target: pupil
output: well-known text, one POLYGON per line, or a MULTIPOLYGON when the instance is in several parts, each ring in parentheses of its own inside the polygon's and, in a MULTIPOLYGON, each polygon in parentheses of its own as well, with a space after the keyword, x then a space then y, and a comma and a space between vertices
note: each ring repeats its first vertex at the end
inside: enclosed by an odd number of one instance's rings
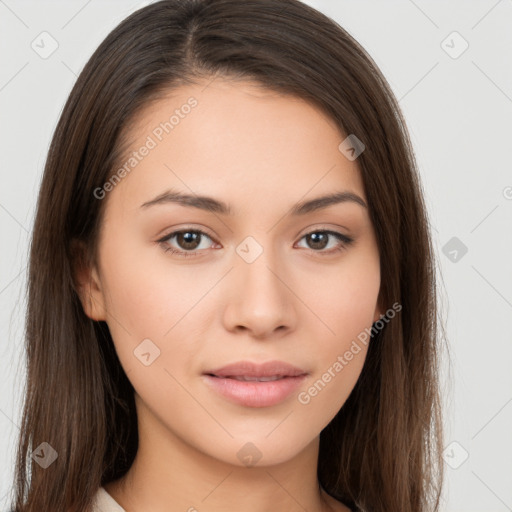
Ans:
POLYGON ((315 248, 320 249, 325 248, 327 239, 327 235, 324 233, 314 233, 308 236, 313 240, 313 247, 311 248, 315 248))
POLYGON ((195 248, 195 245, 194 245, 197 241, 199 237, 199 233, 187 232, 183 232, 178 235, 178 237, 180 245, 182 245, 182 240, 184 243, 184 248, 193 249, 195 248), (189 245, 192 244, 192 247, 189 245))

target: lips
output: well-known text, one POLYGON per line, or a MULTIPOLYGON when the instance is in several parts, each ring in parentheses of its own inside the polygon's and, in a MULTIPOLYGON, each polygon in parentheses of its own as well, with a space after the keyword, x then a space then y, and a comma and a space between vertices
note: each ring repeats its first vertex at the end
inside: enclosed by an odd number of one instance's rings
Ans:
POLYGON ((240 361, 204 373, 211 376, 223 378, 232 378, 237 380, 254 381, 267 381, 276 380, 287 377, 295 377, 307 375, 307 371, 282 361, 272 361, 260 364, 255 363, 248 361, 240 361))
POLYGON ((215 393, 234 403, 247 407, 257 408, 274 406, 288 399, 304 381, 308 374, 305 370, 281 361, 274 361, 258 364, 247 361, 242 361, 203 373, 203 379, 206 385, 215 393))

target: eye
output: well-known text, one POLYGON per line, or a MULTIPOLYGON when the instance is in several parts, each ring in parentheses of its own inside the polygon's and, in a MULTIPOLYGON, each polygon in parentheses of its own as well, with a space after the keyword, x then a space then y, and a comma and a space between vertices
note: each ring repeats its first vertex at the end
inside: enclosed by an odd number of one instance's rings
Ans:
MULTIPOLYGON (((175 231, 167 235, 158 241, 165 251, 185 257, 198 256, 201 251, 208 248, 211 244, 201 247, 201 244, 205 238, 213 242, 212 238, 208 234, 201 230, 195 229, 182 229, 184 230, 175 231), (173 240, 178 247, 172 244, 173 240)), ((316 230, 308 233, 301 238, 306 240, 309 247, 313 252, 323 255, 330 255, 346 249, 349 245, 353 243, 354 239, 335 231, 327 230, 316 230), (334 246, 328 242, 334 241, 334 246), (327 246, 328 250, 325 250, 327 246)))
POLYGON ((317 230, 308 233, 301 238, 306 240, 306 242, 312 250, 322 255, 329 255, 343 250, 353 243, 354 239, 335 231, 327 230, 317 230), (329 238, 334 239, 334 246, 330 246, 329 250, 324 250, 329 244, 329 238))
POLYGON ((201 230, 193 229, 183 229, 185 230, 175 231, 166 236, 158 241, 162 246, 165 251, 185 256, 195 256, 198 250, 207 248, 209 247, 200 247, 203 237, 212 240, 211 237, 201 230), (178 248, 168 244, 174 239, 178 245, 178 248))

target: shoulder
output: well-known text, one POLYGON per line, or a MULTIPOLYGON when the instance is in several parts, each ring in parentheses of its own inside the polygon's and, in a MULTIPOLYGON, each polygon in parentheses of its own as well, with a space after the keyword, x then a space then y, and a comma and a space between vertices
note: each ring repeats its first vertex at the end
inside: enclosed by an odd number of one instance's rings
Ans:
MULTIPOLYGON (((126 512, 124 508, 122 508, 106 490, 104 487, 100 487, 97 491, 93 498, 91 507, 89 512, 126 512)), ((14 508, 9 512, 17 512, 14 508)))
POLYGON ((126 512, 124 508, 122 508, 106 490, 104 487, 100 487, 94 497, 91 512, 126 512))

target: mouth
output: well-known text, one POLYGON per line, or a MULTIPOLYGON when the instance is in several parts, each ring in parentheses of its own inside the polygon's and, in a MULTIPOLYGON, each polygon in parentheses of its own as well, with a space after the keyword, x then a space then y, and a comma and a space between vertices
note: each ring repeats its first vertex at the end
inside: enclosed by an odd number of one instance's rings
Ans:
POLYGON ((225 366, 216 370, 208 371, 203 373, 203 379, 210 389, 231 402, 247 407, 269 407, 283 402, 301 385, 309 373, 297 367, 281 361, 274 361, 262 364, 258 364, 247 361, 243 361, 225 366))
POLYGON ((245 376, 247 375, 241 376, 227 376, 223 377, 213 374, 206 374, 211 377, 232 379, 240 381, 251 382, 267 382, 279 380, 286 378, 290 378, 292 376, 286 376, 280 375, 264 377, 264 376, 259 377, 245 376))
POLYGON ((241 361, 229 364, 220 368, 205 372, 205 374, 215 377, 249 380, 276 380, 288 377, 295 377, 308 374, 308 372, 298 367, 283 361, 271 361, 263 363, 257 363, 249 361, 241 361))

